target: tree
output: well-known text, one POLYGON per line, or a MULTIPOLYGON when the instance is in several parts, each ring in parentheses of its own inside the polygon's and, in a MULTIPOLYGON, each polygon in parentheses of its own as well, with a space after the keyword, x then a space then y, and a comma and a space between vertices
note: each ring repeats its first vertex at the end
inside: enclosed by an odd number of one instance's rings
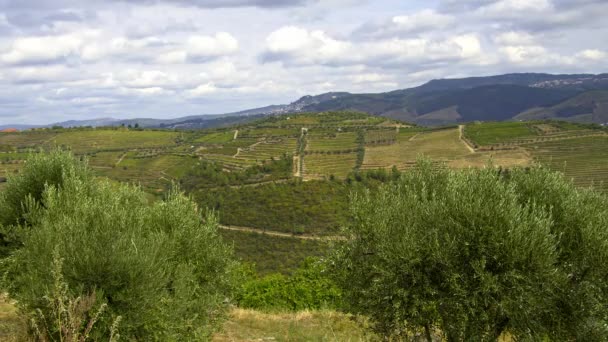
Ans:
MULTIPOLYGON (((23 183, 27 180, 39 180, 44 186, 39 201, 28 200, 22 201, 24 216, 19 212, 12 222, 17 222, 20 215, 26 218, 27 226, 18 223, 13 227, 22 245, 5 262, 6 267, 4 288, 18 303, 24 313, 40 310, 45 318, 53 315, 42 301, 54 277, 48 263, 56 253, 62 260, 63 279, 74 297, 96 293, 100 303, 106 303, 110 315, 122 317, 120 328, 122 336, 128 340, 194 340, 208 338, 221 321, 227 304, 226 299, 232 297, 234 263, 231 250, 222 241, 217 231, 217 220, 212 214, 202 219, 195 204, 179 192, 172 191, 165 200, 150 205, 141 189, 130 185, 118 185, 89 177, 76 177, 72 169, 87 167, 71 159, 69 153, 58 152, 50 156, 39 155, 35 166, 30 165, 17 177, 9 182, 23 183), (55 159, 65 162, 58 175, 59 182, 33 176, 45 172, 46 166, 55 163, 55 159)), ((108 340, 112 319, 101 319, 90 334, 94 340, 108 340)))
POLYGON ((346 230, 349 236, 331 258, 334 274, 352 311, 368 315, 375 323, 375 330, 386 336, 405 336, 422 332, 430 339, 434 331, 440 331, 448 341, 493 341, 506 331, 517 339, 550 337, 559 340, 601 340, 606 334, 606 302, 608 271, 605 266, 608 261, 608 208, 606 197, 592 191, 578 190, 559 175, 540 168, 497 171, 493 168, 458 171, 436 168, 428 161, 422 161, 411 171, 404 173, 398 182, 383 185, 375 193, 368 190, 353 194, 351 208, 354 221, 346 230))
POLYGON ((76 160, 70 152, 55 150, 48 154, 34 153, 29 156, 21 172, 18 176, 9 177, 5 190, 0 193, 0 242, 2 246, 2 257, 8 254, 19 242, 14 235, 14 228, 18 226, 26 227, 31 225, 31 218, 23 203, 30 203, 29 207, 40 206, 44 192, 47 187, 54 187, 61 188, 66 177, 90 181, 93 176, 85 164, 76 160))

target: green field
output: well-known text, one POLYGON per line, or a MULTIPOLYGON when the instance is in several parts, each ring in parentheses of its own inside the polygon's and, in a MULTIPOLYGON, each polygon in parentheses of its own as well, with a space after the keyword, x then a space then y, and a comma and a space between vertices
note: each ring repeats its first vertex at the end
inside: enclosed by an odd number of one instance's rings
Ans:
POLYGON ((353 152, 349 153, 329 153, 319 153, 307 155, 304 158, 304 176, 312 178, 331 176, 331 175, 342 178, 346 177, 349 173, 353 171, 356 165, 357 154, 353 152))
POLYGON ((313 152, 340 151, 349 151, 357 148, 357 134, 354 132, 348 132, 344 133, 338 133, 331 136, 309 136, 307 146, 307 151, 313 152))
POLYGON ((604 191, 608 191, 608 136, 604 137, 588 137, 568 139, 524 145, 530 152, 535 160, 555 170, 563 172, 567 178, 572 178, 575 184, 584 187, 593 186, 604 191))
POLYGON ((218 144, 227 143, 233 140, 235 131, 224 131, 222 132, 218 132, 206 134, 192 141, 196 143, 211 144, 218 144))
POLYGON ((181 133, 166 131, 143 131, 109 130, 73 131, 72 130, 56 135, 45 144, 51 146, 64 146, 69 148, 76 153, 83 153, 92 151, 117 150, 158 147, 171 147, 177 145, 176 140, 183 134, 181 133))
POLYGON ((417 159, 421 157, 429 158, 436 162, 444 163, 448 166, 456 168, 477 167, 482 167, 491 161, 494 165, 503 167, 526 166, 530 164, 530 157, 522 150, 504 151, 483 151, 471 152, 459 137, 459 131, 456 127, 440 130, 417 132, 402 130, 397 136, 396 142, 388 145, 367 145, 365 151, 365 157, 363 162, 362 169, 390 168, 394 166, 401 170, 405 170, 414 165, 417 159))
POLYGON ((306 257, 320 257, 325 255, 329 248, 329 243, 321 241, 293 238, 272 236, 264 234, 249 232, 243 232, 228 230, 221 230, 221 234, 228 243, 233 245, 236 256, 240 259, 246 262, 255 264, 256 271, 261 275, 273 273, 290 273, 298 267, 303 262, 306 257))
POLYGON ((465 136, 478 146, 483 146, 502 143, 523 138, 530 138, 539 135, 530 127, 528 123, 522 122, 491 122, 487 123, 475 123, 466 125, 465 130, 465 136))
POLYGON ((558 122, 554 121, 546 122, 488 122, 467 124, 464 129, 465 136, 470 142, 478 147, 509 144, 509 145, 521 143, 563 138, 575 135, 582 136, 597 133, 597 130, 592 129, 587 125, 564 122, 558 122))

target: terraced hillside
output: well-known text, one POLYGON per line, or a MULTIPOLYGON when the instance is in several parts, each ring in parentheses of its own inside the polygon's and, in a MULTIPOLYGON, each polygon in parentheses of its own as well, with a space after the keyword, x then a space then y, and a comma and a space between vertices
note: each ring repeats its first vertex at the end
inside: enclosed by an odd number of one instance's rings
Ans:
POLYGON ((586 187, 592 186, 604 191, 608 191, 608 135, 604 136, 592 136, 543 142, 527 144, 523 145, 531 154, 535 160, 555 170, 563 172, 567 177, 572 179, 576 185, 586 187))
POLYGON ((525 153, 535 162, 546 166, 554 170, 560 171, 573 180, 575 184, 585 187, 593 186, 603 191, 608 191, 608 131, 597 126, 550 121, 534 121, 530 122, 494 123, 479 123, 467 125, 465 130, 466 134, 466 139, 480 151, 494 150, 496 152, 507 152, 508 154, 525 153))
POLYGON ((307 255, 319 255, 323 249, 314 242, 299 244, 298 236, 334 236, 348 220, 348 195, 360 187, 371 188, 399 176, 397 171, 409 169, 421 155, 430 158, 439 167, 483 167, 490 163, 501 167, 527 166, 539 163, 563 172, 579 186, 593 186, 608 192, 608 129, 596 126, 550 121, 480 123, 431 129, 407 124, 385 118, 350 112, 323 113, 268 117, 245 125, 226 128, 177 132, 169 130, 129 130, 125 128, 71 129, 51 129, 13 133, 0 133, 0 190, 3 185, 2 179, 20 170, 28 153, 36 153, 58 146, 71 149, 76 155, 88 158, 90 164, 98 175, 119 181, 140 184, 153 197, 161 195, 175 182, 191 193, 203 208, 210 208, 218 212, 221 224, 249 228, 255 231, 280 233, 282 237, 235 231, 226 232, 225 237, 234 242, 237 253, 244 259, 258 264, 261 272, 288 272, 307 255), (284 234, 291 234, 294 238, 286 238, 284 234))

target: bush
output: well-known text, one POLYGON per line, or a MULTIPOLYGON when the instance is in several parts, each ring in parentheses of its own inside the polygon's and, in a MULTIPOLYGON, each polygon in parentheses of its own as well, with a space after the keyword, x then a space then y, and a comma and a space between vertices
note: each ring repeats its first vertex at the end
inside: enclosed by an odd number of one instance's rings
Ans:
POLYGON ((243 284, 237 298, 240 307, 271 311, 292 311, 335 308, 339 306, 341 299, 341 292, 327 275, 322 264, 309 257, 291 277, 280 274, 273 274, 260 278, 253 278, 243 284))
MULTIPOLYGON (((69 292, 68 285, 63 281, 62 266, 63 260, 55 253, 52 266, 54 282, 53 287, 44 297, 48 317, 40 308, 31 314, 29 333, 38 341, 52 341, 55 335, 60 335, 59 341, 75 341, 84 342, 89 340, 90 334, 96 323, 103 314, 107 307, 105 303, 98 305, 98 300, 95 293, 73 298, 69 292)), ((122 317, 118 316, 114 321, 109 332, 109 341, 114 342, 119 340, 118 326, 122 317)))
POLYGON ((0 192, 0 229, 0 256, 5 256, 20 242, 15 240, 11 228, 18 225, 29 226, 27 207, 23 204, 30 203, 30 208, 40 205, 44 190, 48 186, 61 187, 66 175, 76 179, 88 180, 92 178, 91 173, 84 163, 78 161, 68 152, 56 150, 46 155, 42 153, 34 153, 29 156, 20 174, 9 178, 4 191, 0 192))
POLYGON ((507 173, 493 169, 454 171, 434 167, 428 162, 421 162, 416 168, 403 174, 399 182, 382 186, 375 192, 366 191, 353 195, 351 209, 355 221, 346 229, 349 237, 332 257, 332 268, 351 310, 368 315, 375 323, 375 329, 385 336, 405 336, 424 331, 428 339, 437 328, 448 341, 477 340, 495 340, 506 331, 516 339, 601 340, 606 336, 608 260, 608 207, 606 197, 591 191, 577 190, 560 175, 543 169, 517 169, 507 173))
MULTIPOLYGON (((143 192, 138 188, 127 185, 116 185, 104 180, 76 177, 69 171, 74 163, 61 153, 46 157, 51 163, 54 158, 66 158, 66 168, 61 171, 61 187, 48 185, 42 193, 40 206, 26 201, 25 210, 30 228, 18 228, 23 246, 7 260, 6 285, 8 291, 25 313, 40 309, 47 318, 49 311, 41 301, 54 277, 47 264, 55 250, 63 259, 64 279, 69 288, 77 294, 95 292, 107 304, 110 315, 122 317, 120 328, 122 336, 128 339, 147 340, 189 340, 209 337, 220 321, 232 289, 233 265, 231 250, 223 244, 217 232, 217 219, 211 215, 202 221, 193 202, 178 192, 171 192, 166 200, 149 205, 143 192)), ((101 319, 90 334, 95 339, 108 339, 112 320, 101 319)), ((42 172, 36 168, 28 168, 18 178, 31 179, 30 173, 42 172)), ((41 168, 47 167, 42 156, 37 165, 41 168)))

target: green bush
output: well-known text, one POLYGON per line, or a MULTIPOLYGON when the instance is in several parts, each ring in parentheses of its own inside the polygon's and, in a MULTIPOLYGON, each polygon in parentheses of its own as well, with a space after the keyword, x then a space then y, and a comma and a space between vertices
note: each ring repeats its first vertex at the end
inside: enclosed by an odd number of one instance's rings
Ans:
POLYGON ((260 278, 254 278, 244 283, 241 288, 237 297, 238 304, 242 307, 270 311, 292 311, 334 308, 339 306, 341 299, 341 292, 327 275, 323 265, 309 257, 291 277, 280 274, 273 274, 260 278))
POLYGON ((85 164, 77 160, 68 152, 56 150, 49 154, 37 153, 30 154, 19 175, 10 176, 5 188, 0 194, 0 249, 0 256, 6 256, 19 242, 15 240, 11 227, 18 225, 29 226, 27 208, 24 203, 30 203, 30 207, 40 205, 44 190, 46 186, 53 186, 61 188, 65 176, 85 180, 92 179, 92 174, 85 164))
MULTIPOLYGON (((127 339, 148 340, 187 340, 207 338, 219 324, 232 289, 234 263, 231 250, 223 243, 217 232, 217 219, 210 214, 202 221, 194 203, 178 192, 171 192, 165 200, 149 205, 144 193, 138 188, 127 185, 116 185, 107 181, 75 176, 70 170, 78 164, 70 160, 67 154, 58 153, 38 159, 38 168, 46 168, 45 157, 51 163, 55 157, 66 161, 61 173, 61 187, 54 186, 42 178, 40 182, 49 184, 42 193, 40 205, 25 201, 25 210, 30 227, 17 228, 22 245, 6 262, 5 287, 25 313, 38 309, 48 316, 42 300, 54 279, 49 264, 55 250, 63 259, 63 276, 68 287, 76 294, 96 292, 108 306, 109 314, 122 317, 120 334, 127 339)), ((96 339, 106 339, 112 323, 111 319, 101 319, 90 334, 96 339)), ((12 180, 18 182, 34 178, 30 173, 42 172, 35 167, 31 167, 12 180)))
POLYGON ((382 185, 378 191, 363 191, 352 196, 351 209, 354 219, 347 229, 349 237, 331 258, 331 266, 351 310, 368 315, 375 323, 375 329, 384 335, 410 336, 414 333, 425 332, 429 340, 434 331, 440 331, 448 341, 479 340, 495 340, 506 331, 517 339, 540 339, 602 341, 608 333, 607 329, 608 229, 608 203, 606 197, 591 191, 578 190, 560 175, 540 168, 498 171, 493 168, 456 171, 433 167, 429 162, 421 162, 416 168, 403 174, 399 182, 382 185))

